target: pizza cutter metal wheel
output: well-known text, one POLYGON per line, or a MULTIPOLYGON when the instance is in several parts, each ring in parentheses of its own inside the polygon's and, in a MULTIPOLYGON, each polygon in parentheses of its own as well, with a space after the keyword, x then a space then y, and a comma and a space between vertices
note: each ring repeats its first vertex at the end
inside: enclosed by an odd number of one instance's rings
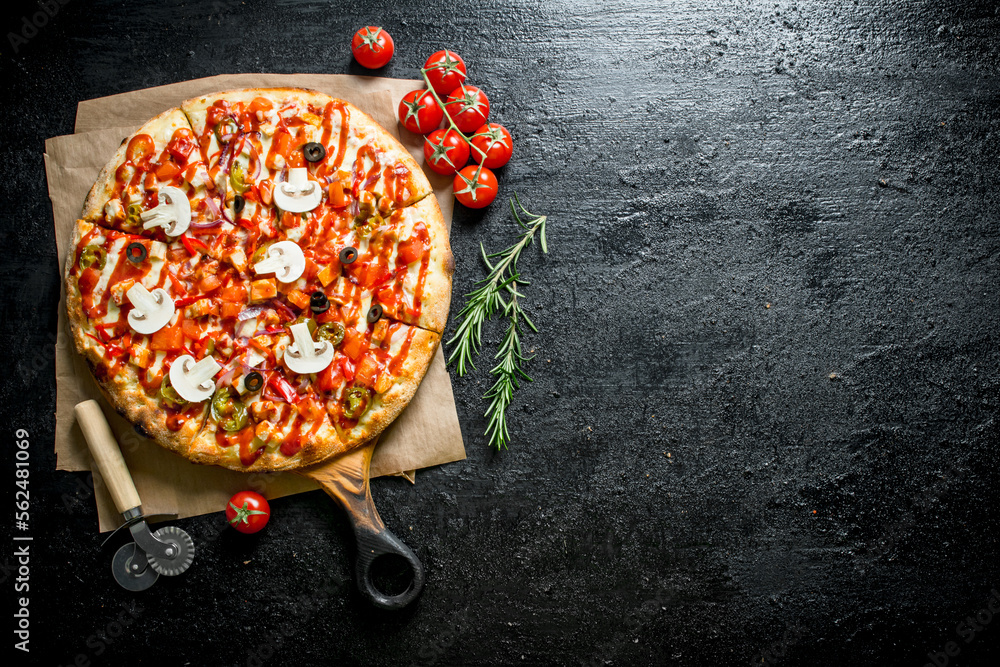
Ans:
POLYGON ((159 574, 150 566, 145 553, 136 543, 132 542, 124 545, 117 550, 112 561, 112 571, 115 581, 124 588, 130 591, 137 592, 148 589, 157 581, 159 574))
POLYGON ((171 525, 163 527, 153 532, 153 536, 160 541, 168 545, 165 557, 146 552, 146 557, 150 566, 159 574, 167 576, 176 576, 186 571, 193 561, 195 548, 194 543, 190 535, 180 528, 171 525))
POLYGON ((154 533, 150 529, 141 509, 141 502, 119 447, 98 403, 90 399, 75 406, 75 414, 97 467, 117 508, 134 540, 117 551, 113 559, 113 574, 117 583, 130 590, 139 591, 150 587, 160 575, 175 576, 187 570, 194 558, 194 543, 189 534, 175 526, 165 526, 154 533))

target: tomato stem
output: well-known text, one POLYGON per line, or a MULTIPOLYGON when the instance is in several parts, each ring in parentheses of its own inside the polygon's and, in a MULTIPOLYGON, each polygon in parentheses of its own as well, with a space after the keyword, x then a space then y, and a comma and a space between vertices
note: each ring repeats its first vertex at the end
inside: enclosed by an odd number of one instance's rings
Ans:
MULTIPOLYGON (((446 106, 438 95, 431 84, 426 72, 436 68, 431 68, 421 68, 421 73, 428 90, 442 109, 451 129, 455 131, 469 146, 471 149, 476 151, 482 158, 480 165, 485 161, 487 154, 472 143, 470 139, 456 126, 446 106)), ((477 170, 477 179, 479 172, 477 170)))
POLYGON ((265 515, 266 512, 258 510, 253 510, 249 509, 249 501, 245 501, 242 508, 237 508, 231 501, 229 505, 237 514, 228 522, 234 525, 241 523, 249 525, 248 517, 252 515, 265 515))

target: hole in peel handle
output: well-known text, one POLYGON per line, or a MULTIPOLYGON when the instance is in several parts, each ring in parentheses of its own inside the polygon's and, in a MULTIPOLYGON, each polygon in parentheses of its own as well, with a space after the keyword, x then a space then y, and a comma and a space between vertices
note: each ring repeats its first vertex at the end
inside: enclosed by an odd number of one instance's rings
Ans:
POLYGON ((398 610, 407 606, 419 597, 425 584, 425 572, 421 562, 411 549, 390 531, 384 528, 377 532, 360 527, 355 532, 358 550, 355 571, 358 588, 376 607, 386 610, 398 610), (409 564, 412 574, 412 579, 406 590, 396 595, 387 595, 376 588, 372 580, 372 565, 378 557, 393 554, 403 558, 409 564))

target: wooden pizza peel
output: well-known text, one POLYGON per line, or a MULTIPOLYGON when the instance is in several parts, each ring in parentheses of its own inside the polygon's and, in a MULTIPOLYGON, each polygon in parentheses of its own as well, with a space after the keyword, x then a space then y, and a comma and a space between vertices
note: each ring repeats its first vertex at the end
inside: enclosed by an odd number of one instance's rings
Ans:
POLYGON ((415 600, 421 594, 425 581, 424 568, 414 552, 384 525, 374 504, 370 486, 370 467, 373 454, 378 438, 367 444, 318 465, 293 471, 299 475, 314 480, 342 507, 350 520, 356 541, 355 576, 358 589, 375 607, 388 610, 401 609, 415 600), (412 579, 408 587, 400 594, 390 595, 378 590, 372 579, 372 566, 377 558, 389 555, 399 556, 407 562, 412 572, 412 579))

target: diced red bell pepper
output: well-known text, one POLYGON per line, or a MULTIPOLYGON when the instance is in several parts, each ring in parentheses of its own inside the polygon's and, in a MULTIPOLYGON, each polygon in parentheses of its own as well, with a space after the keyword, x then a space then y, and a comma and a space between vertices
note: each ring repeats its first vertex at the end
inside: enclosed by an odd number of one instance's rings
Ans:
POLYGON ((174 134, 166 149, 180 164, 186 164, 190 155, 194 148, 193 136, 189 129, 183 128, 179 128, 174 134))
POLYGON ((344 338, 340 350, 352 360, 357 361, 366 350, 367 346, 364 334, 363 334, 353 327, 349 326, 345 330, 344 338))
POLYGON ((285 401, 293 404, 297 403, 302 399, 288 381, 278 373, 274 373, 271 377, 269 381, 270 386, 275 389, 278 393, 285 401))
POLYGON ((251 102, 248 108, 249 112, 255 113, 258 111, 270 111, 273 107, 273 103, 265 97, 256 97, 251 102))
POLYGON ((334 391, 343 382, 344 378, 342 370, 340 365, 336 363, 332 363, 317 375, 316 386, 320 391, 334 391))
POLYGON ((182 308, 186 306, 190 305, 202 297, 198 296, 192 296, 190 295, 177 298, 174 301, 175 308, 182 308))
POLYGON ((328 198, 329 204, 332 208, 339 209, 345 208, 348 204, 348 199, 339 180, 335 180, 328 186, 328 198))
POLYGON ((152 334, 149 348, 158 351, 170 351, 183 349, 184 343, 184 335, 181 323, 170 327, 165 327, 152 334))
POLYGON ((221 293, 221 298, 225 301, 242 304, 245 303, 247 294, 245 286, 241 285, 230 285, 223 289, 221 293))
POLYGON ((185 234, 180 237, 181 241, 185 248, 192 256, 198 253, 209 254, 209 248, 205 243, 197 239, 186 234, 185 234))
POLYGON ((346 357, 340 357, 340 365, 343 376, 347 382, 353 382, 355 375, 355 366, 353 362, 346 357))
POLYGON ((209 274, 202 278, 199 282, 199 287, 202 293, 206 293, 211 292, 221 286, 222 282, 217 275, 209 274))
POLYGON ((185 337, 195 341, 199 340, 201 338, 202 334, 201 328, 197 321, 192 319, 184 319, 181 324, 181 328, 185 337))
POLYGON ((408 265, 412 263, 420 260, 428 248, 419 234, 414 233, 411 237, 399 243, 397 253, 397 262, 408 265))
POLYGON ((378 364, 372 356, 366 354, 358 364, 355 376, 355 381, 369 388, 374 387, 378 372, 378 364))
POLYGON ((163 182, 168 182, 172 180, 183 171, 176 163, 170 160, 166 160, 156 168, 155 173, 158 181, 163 182))

